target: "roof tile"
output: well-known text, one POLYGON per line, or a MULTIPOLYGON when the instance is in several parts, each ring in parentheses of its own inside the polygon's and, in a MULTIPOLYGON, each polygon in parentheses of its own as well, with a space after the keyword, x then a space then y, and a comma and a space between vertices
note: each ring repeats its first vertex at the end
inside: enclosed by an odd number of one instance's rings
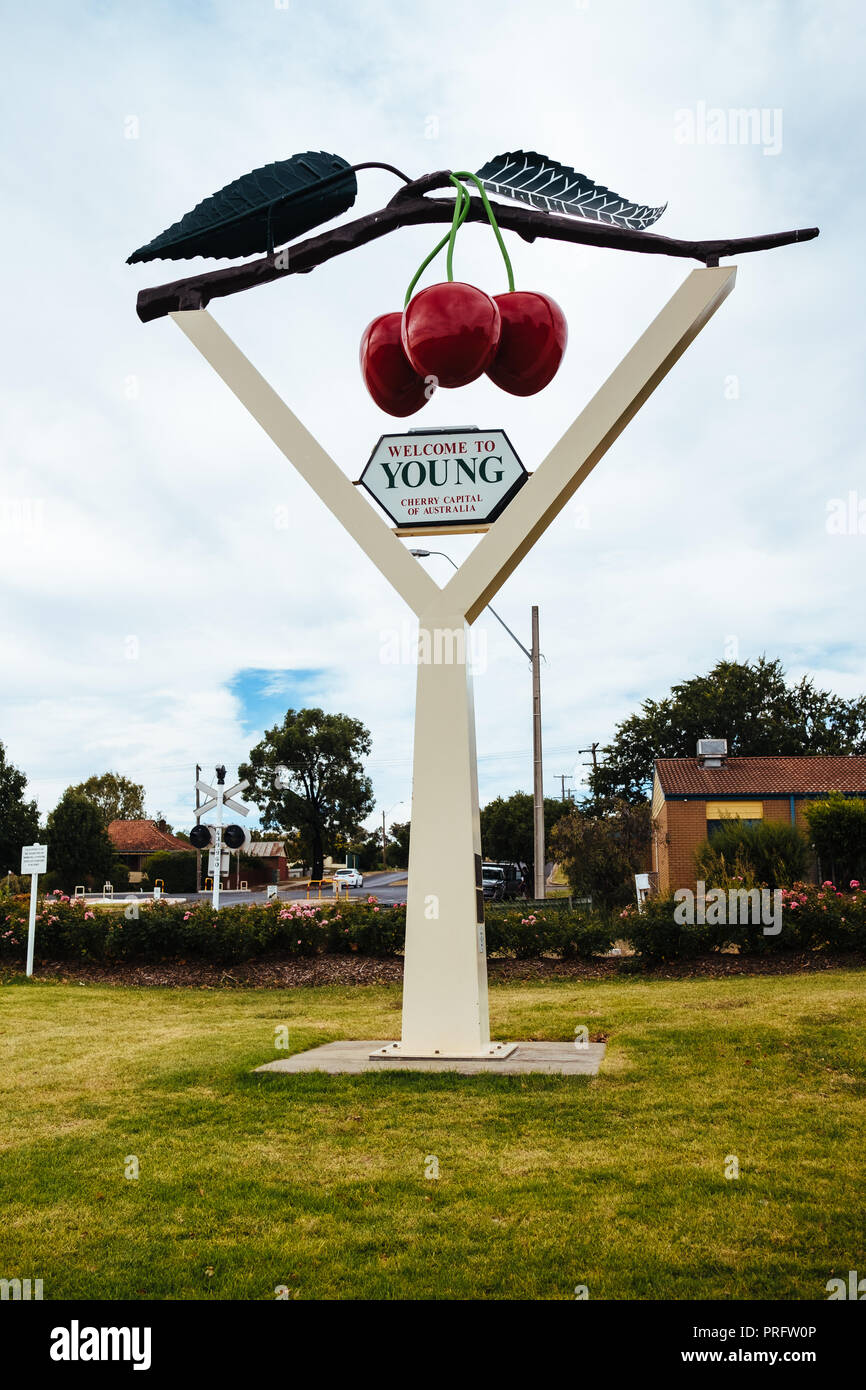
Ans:
POLYGON ((113 820, 108 827, 108 834, 117 852, 121 854, 147 854, 162 851, 191 851, 193 847, 186 841, 180 840, 172 834, 160 830, 156 822, 150 819, 140 820, 113 820))
POLYGON ((866 795, 866 755, 834 756, 830 755, 798 756, 727 756, 722 767, 702 767, 696 757, 656 760, 656 770, 664 794, 715 797, 727 795, 812 795, 838 791, 866 795))

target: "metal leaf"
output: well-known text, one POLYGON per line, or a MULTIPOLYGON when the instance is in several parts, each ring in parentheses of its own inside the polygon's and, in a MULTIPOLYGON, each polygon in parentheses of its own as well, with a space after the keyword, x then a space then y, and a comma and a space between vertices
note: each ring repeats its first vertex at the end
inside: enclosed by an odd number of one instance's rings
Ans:
POLYGON ((236 257, 266 252, 343 213, 353 205, 357 192, 357 178, 347 162, 335 154, 309 151, 253 170, 204 200, 178 222, 129 256, 127 264, 163 259, 236 257))
POLYGON ((658 220, 668 204, 654 208, 630 202, 572 169, 535 152, 515 151, 496 156, 477 171, 486 189, 548 212, 575 216, 605 224, 639 230, 644 230, 658 220))

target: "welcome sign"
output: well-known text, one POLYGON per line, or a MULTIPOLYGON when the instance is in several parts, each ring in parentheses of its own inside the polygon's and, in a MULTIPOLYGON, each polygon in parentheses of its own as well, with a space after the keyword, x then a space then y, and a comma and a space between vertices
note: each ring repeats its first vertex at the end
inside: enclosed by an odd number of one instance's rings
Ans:
POLYGON ((504 431, 461 427, 449 429, 413 430, 404 434, 383 436, 377 443, 358 481, 401 529, 426 530, 476 529, 488 525, 500 514, 529 476, 504 431))

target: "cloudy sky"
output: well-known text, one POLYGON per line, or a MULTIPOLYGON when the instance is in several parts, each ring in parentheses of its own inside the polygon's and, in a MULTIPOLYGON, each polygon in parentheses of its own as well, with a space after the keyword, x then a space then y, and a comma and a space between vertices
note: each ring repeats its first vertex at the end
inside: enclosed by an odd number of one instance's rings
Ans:
MULTIPOLYGON (((410 617, 395 594, 168 319, 143 326, 134 314, 136 291, 221 262, 125 264, 125 258, 213 191, 252 168, 311 148, 395 164, 414 176, 439 168, 476 168, 503 149, 538 149, 643 204, 669 204, 657 230, 676 237, 738 236, 820 225, 818 241, 740 259, 736 291, 496 598, 495 607, 528 645, 531 604, 541 607, 546 792, 583 775, 578 749, 610 737, 617 719, 726 655, 750 660, 764 651, 847 696, 866 688, 863 610, 866 498, 863 458, 863 7, 854 0, 559 0, 421 4, 411 0, 246 0, 71 4, 51 0, 7 15, 3 105, 4 269, 0 507, 0 736, 46 812, 67 784, 112 767, 146 784, 148 809, 189 826, 195 763, 233 767, 289 705, 315 704, 362 718, 373 733, 372 774, 378 805, 399 820, 408 815, 415 669, 383 660, 410 617), (757 140, 707 143, 709 112, 762 111, 757 140), (843 500, 849 522, 827 528, 843 500)), ((389 420, 366 397, 357 366, 358 339, 371 317, 400 306, 409 278, 441 232, 425 227, 404 230, 305 275, 213 304, 215 316, 353 479, 389 420)), ((688 272, 688 262, 547 243, 531 246, 508 237, 518 286, 552 292, 569 319, 569 351, 555 383, 532 400, 510 398, 486 381, 432 399, 422 423, 505 428, 528 468, 534 468, 688 272)), ((481 800, 531 786, 530 676, 524 657, 488 615, 480 619, 476 692, 481 800)), ((478 225, 461 232, 455 273, 495 294, 506 286, 492 235, 478 225)), ((353 217, 382 205, 397 188, 391 174, 362 172, 353 217)), ((431 541, 459 562, 472 538, 431 541)), ((445 559, 425 561, 438 583, 451 573, 445 559)))

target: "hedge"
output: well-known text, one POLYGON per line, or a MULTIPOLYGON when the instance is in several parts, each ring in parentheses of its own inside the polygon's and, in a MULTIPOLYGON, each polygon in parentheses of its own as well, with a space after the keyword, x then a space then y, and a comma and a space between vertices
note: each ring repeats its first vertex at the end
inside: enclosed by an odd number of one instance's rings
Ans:
POLYGON ((851 880, 844 891, 828 880, 821 885, 799 884, 781 890, 781 928, 777 934, 765 934, 762 924, 736 922, 681 924, 675 918, 676 901, 673 894, 651 897, 639 912, 636 906, 625 909, 620 917, 620 933, 638 953, 650 960, 670 960, 692 957, 728 948, 735 948, 743 955, 783 954, 794 951, 866 951, 866 891, 857 880, 851 880))
MULTIPOLYGON (((297 902, 228 906, 215 913, 209 903, 176 904, 145 899, 107 910, 58 894, 41 900, 37 917, 36 954, 41 959, 129 960, 202 958, 230 964, 266 954, 309 956, 325 951, 390 957, 404 949, 405 905, 389 906, 374 899, 323 905, 297 902)), ((612 930, 577 913, 526 914, 525 909, 503 906, 489 909, 486 922, 487 946, 491 953, 509 952, 524 958, 550 953, 565 958, 591 955, 611 949, 612 930)), ((11 898, 0 904, 0 957, 22 958, 26 945, 28 904, 24 898, 11 898)))
MULTIPOLYGON (((36 956, 42 960, 135 961, 198 958, 229 964, 264 955, 309 956, 331 951, 383 957, 398 954, 404 946, 405 906, 380 905, 375 898, 323 905, 301 902, 230 906, 215 913, 207 902, 180 904, 145 899, 103 910, 57 893, 41 900, 37 917, 36 956)), ((732 947, 748 955, 811 950, 866 951, 866 890, 855 881, 844 891, 831 884, 798 886, 782 891, 782 926, 778 935, 765 935, 760 925, 683 925, 676 922, 674 896, 651 898, 639 913, 635 906, 608 920, 578 912, 532 910, 508 905, 491 905, 486 914, 487 952, 527 959, 535 957, 586 958, 608 952, 616 939, 626 940, 647 961, 682 959, 732 947)), ((28 902, 24 895, 0 899, 0 958, 22 960, 26 949, 28 902)))

